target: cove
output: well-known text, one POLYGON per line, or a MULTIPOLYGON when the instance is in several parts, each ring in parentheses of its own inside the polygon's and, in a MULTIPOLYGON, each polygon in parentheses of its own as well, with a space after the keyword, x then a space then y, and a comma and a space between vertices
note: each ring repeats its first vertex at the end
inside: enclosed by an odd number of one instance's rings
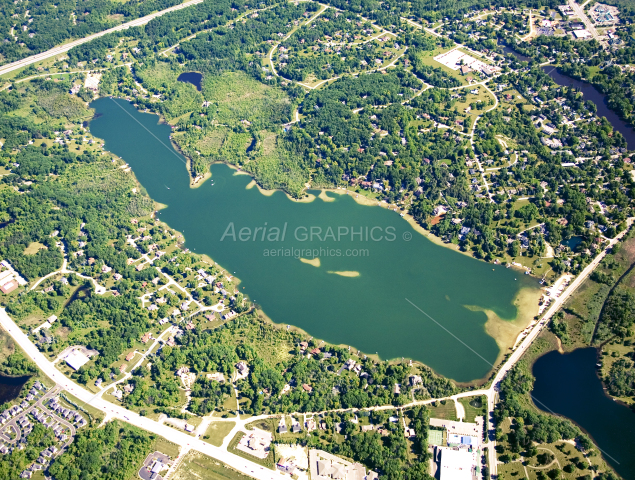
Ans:
POLYGON ((587 432, 604 452, 604 458, 624 479, 635 479, 635 457, 632 452, 635 432, 635 413, 627 407, 615 401, 604 392, 602 383, 596 372, 597 352, 596 348, 582 348, 565 355, 554 350, 541 357, 534 363, 533 370, 535 381, 532 395, 538 408, 566 416, 575 422, 587 432))
POLYGON ((13 400, 19 396, 21 390, 25 383, 29 380, 30 376, 19 376, 17 377, 7 376, 0 374, 0 405, 7 402, 13 400))
POLYGON ((336 344, 350 345, 368 354, 377 353, 383 359, 409 358, 426 364, 439 373, 460 382, 484 378, 499 357, 500 350, 495 339, 485 331, 486 321, 496 331, 507 332, 506 346, 514 341, 517 330, 510 334, 507 327, 522 314, 531 318, 537 313, 538 280, 513 270, 482 262, 433 243, 418 232, 396 213, 383 208, 360 205, 350 196, 330 193, 333 201, 293 202, 281 191, 265 197, 257 188, 246 188, 252 179, 220 164, 211 166, 213 186, 209 180, 196 189, 191 189, 184 159, 170 144, 171 126, 158 123, 158 116, 139 112, 127 101, 102 97, 91 104, 97 114, 90 124, 91 133, 105 140, 105 147, 129 163, 138 179, 153 199, 167 206, 157 217, 184 234, 187 247, 196 253, 208 255, 242 281, 240 287, 275 323, 295 325, 315 337, 336 344), (320 258, 319 266, 301 262, 299 258, 320 258), (279 229, 278 241, 271 240, 274 227, 279 229), (518 308, 523 299, 528 308, 518 308), (336 272, 357 274, 346 277, 336 272))

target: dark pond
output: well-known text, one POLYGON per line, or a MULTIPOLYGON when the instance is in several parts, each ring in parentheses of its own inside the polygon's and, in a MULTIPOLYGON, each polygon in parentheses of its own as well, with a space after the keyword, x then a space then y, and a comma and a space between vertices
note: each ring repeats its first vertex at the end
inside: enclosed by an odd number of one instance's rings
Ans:
POLYGON ((569 247, 572 251, 575 251, 575 248, 582 243, 583 239, 583 237, 577 236, 572 236, 572 237, 562 242, 562 245, 569 247))
POLYGON ((615 401, 605 394, 602 383, 596 372, 597 352, 596 348, 583 348, 564 355, 556 351, 552 351, 537 360, 533 368, 533 374, 536 378, 532 396, 537 406, 543 410, 568 417, 584 429, 602 450, 604 457, 624 479, 635 479, 635 457, 633 453, 635 430, 635 413, 627 407, 615 401))
MULTIPOLYGON (((614 112, 608 108, 607 103, 606 96, 589 83, 584 81, 574 79, 568 76, 558 72, 557 68, 553 66, 544 66, 543 69, 558 85, 579 89, 583 94, 585 100, 589 100, 596 105, 598 116, 607 118, 615 130, 619 131, 624 137, 627 143, 629 149, 635 149, 635 131, 627 122, 623 120, 614 112)), ((531 61, 529 57, 520 54, 509 47, 506 46, 502 49, 507 53, 511 53, 517 57, 520 61, 531 61)))
POLYGON ((0 405, 4 403, 8 402, 18 397, 22 388, 27 381, 31 377, 27 376, 11 377, 0 374, 0 405))
POLYGON ((178 81, 190 83, 196 87, 198 91, 201 91, 202 85, 202 74, 197 72, 186 72, 179 75, 177 79, 178 81))
POLYGON ((92 285, 88 284, 90 285, 81 286, 75 291, 67 301, 64 306, 64 309, 74 301, 85 297, 89 294, 90 290, 91 292, 92 285))

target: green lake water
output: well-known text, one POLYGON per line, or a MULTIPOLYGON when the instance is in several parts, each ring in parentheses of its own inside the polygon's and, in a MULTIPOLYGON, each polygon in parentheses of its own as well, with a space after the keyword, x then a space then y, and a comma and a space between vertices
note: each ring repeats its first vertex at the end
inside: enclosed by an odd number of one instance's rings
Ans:
POLYGON ((516 271, 478 261, 433 243, 417 232, 395 212, 383 208, 358 205, 351 196, 330 194, 335 201, 293 202, 281 191, 265 197, 256 188, 246 189, 252 177, 240 175, 225 165, 212 165, 212 180, 195 189, 190 188, 184 158, 172 148, 169 138, 172 127, 158 123, 158 116, 139 112, 127 101, 103 98, 91 103, 98 116, 90 124, 91 132, 106 141, 105 148, 124 159, 153 199, 168 206, 157 216, 171 227, 184 233, 187 247, 196 253, 207 254, 242 281, 241 288, 274 322, 298 326, 314 336, 332 343, 350 345, 367 353, 378 353, 382 359, 411 358, 424 363, 443 375, 458 381, 468 381, 485 377, 500 352, 495 340, 485 332, 486 314, 465 306, 494 311, 501 319, 512 320, 518 315, 514 301, 521 288, 538 288, 537 281, 516 271), (315 249, 322 265, 318 268, 301 262, 297 257, 312 258, 312 253, 297 250, 315 249), (356 271, 360 275, 353 278, 333 274, 328 271, 356 271), (277 241, 275 227, 280 229, 277 241), (407 299, 426 313, 420 312, 407 299))

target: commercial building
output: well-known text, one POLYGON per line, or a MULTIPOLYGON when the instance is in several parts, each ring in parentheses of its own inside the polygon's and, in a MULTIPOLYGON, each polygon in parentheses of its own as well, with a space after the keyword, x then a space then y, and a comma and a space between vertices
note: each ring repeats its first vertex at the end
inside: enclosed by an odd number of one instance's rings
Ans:
POLYGON ((463 450, 445 449, 441 449, 440 454, 441 456, 439 470, 439 480, 472 480, 473 462, 473 458, 471 454, 463 450))
POLYGON ((70 354, 66 356, 65 360, 68 365, 75 370, 79 370, 82 366, 89 362, 89 357, 84 354, 80 351, 74 349, 70 354))

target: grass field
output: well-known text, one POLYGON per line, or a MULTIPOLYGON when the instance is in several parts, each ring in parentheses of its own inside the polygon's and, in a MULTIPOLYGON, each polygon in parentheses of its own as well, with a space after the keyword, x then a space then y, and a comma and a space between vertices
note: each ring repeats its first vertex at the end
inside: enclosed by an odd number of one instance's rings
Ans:
POLYGON ((231 422, 215 422, 211 423, 204 435, 203 438, 204 441, 218 447, 222 445, 223 440, 230 432, 235 425, 235 422, 231 422))
POLYGON ((469 422, 474 422, 475 416, 484 416, 486 413, 487 400, 485 396, 478 397, 472 397, 462 398, 458 400, 463 406, 465 410, 466 416, 464 421, 469 422))
POLYGON ((48 247, 38 242, 32 242, 32 243, 28 245, 26 249, 23 252, 23 254, 28 255, 33 255, 37 253, 40 249, 44 249, 48 247))
MULTIPOLYGON (((569 342, 564 343, 563 348, 567 351, 580 347, 589 345, 602 308, 612 285, 596 282, 590 278, 587 278, 565 304, 563 310, 565 314, 564 319, 568 323, 569 342)), ((598 267, 596 271, 612 277, 616 281, 622 276, 635 261, 635 236, 631 232, 626 240, 622 242, 618 252, 605 258, 598 267)), ((627 288, 632 288, 635 284, 633 280, 635 272, 632 273, 620 283, 627 288)))
POLYGON ((197 452, 190 452, 183 460, 171 478, 174 480, 199 480, 203 479, 224 480, 249 480, 252 478, 245 475, 212 458, 197 452))
POLYGON ((152 450, 154 451, 158 451, 165 454, 169 456, 174 460, 179 454, 180 447, 177 445, 162 437, 157 437, 153 445, 152 450))
POLYGON ((426 52, 420 56, 420 60, 422 64, 431 66, 435 68, 438 68, 449 74, 452 77, 460 81, 461 85, 467 85, 467 77, 462 75, 458 70, 454 70, 436 61, 433 57, 437 56, 443 53, 448 52, 452 48, 438 48, 430 52, 426 52))
POLYGON ((435 418, 445 419, 452 420, 457 420, 456 413, 456 409, 453 401, 447 401, 445 405, 440 402, 436 402, 427 406, 430 412, 430 417, 435 418))

